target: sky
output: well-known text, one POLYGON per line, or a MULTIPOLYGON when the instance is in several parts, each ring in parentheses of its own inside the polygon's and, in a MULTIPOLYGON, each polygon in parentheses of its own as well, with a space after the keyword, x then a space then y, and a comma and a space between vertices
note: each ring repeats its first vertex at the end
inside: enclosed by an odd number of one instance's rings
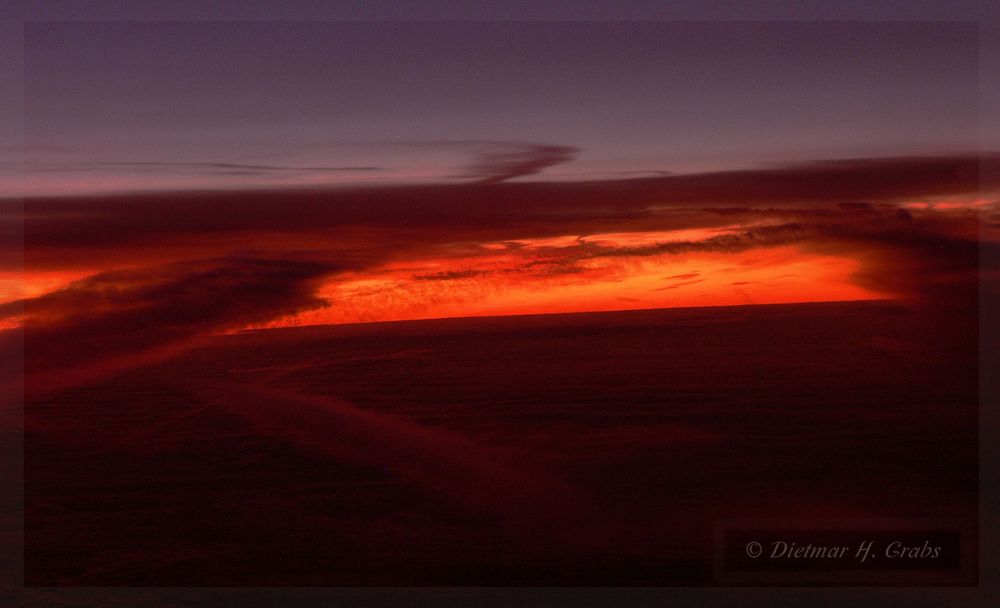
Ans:
POLYGON ((0 241, 0 324, 28 330, 51 367, 94 357, 143 357, 214 333, 296 325, 450 317, 896 298, 935 303, 969 301, 980 279, 979 252, 996 244, 999 148, 980 129, 979 30, 972 22, 110 22, 30 21, 24 24, 24 145, 0 148, 4 240, 0 241))
MULTIPOLYGON (((638 22, 285 22, 27 22, 24 32, 25 116, 24 173, 7 172, 6 191, 25 195, 138 190, 450 180, 476 176, 483 158, 524 154, 547 146, 560 151, 531 178, 578 179, 752 167, 792 160, 968 152, 978 148, 978 44, 976 23, 638 22)), ((6 150, 8 166, 19 160, 20 150, 6 150)))
MULTIPOLYGON (((14 2, 0 10, 0 158, 0 352, 16 353, 14 371, 0 367, 0 395, 23 395, 38 405, 60 389, 101 386, 104 380, 133 368, 172 359, 227 334, 301 326, 480 316, 579 313, 678 307, 732 307, 712 319, 739 319, 741 305, 892 299, 931 310, 923 319, 974 319, 981 290, 1000 288, 1000 103, 1000 30, 977 22, 976 0, 864 1, 867 22, 841 12, 845 2, 620 1, 418 3, 380 2, 146 2, 14 2), (518 14, 552 10, 559 21, 516 21, 518 14), (331 21, 332 6, 349 6, 348 21, 331 21), (643 21, 654 15, 680 21, 643 21)), ((229 405, 278 437, 341 431, 334 448, 381 460, 383 448, 404 448, 392 463, 423 484, 428 454, 461 455, 459 470, 443 469, 447 493, 470 478, 489 497, 507 488, 493 453, 342 403, 223 382, 221 392, 189 400, 229 405), (356 424, 328 427, 330 412, 356 424), (327 417, 288 416, 314 409, 327 417)), ((914 369, 936 341, 880 335, 863 342, 914 369)), ((212 369, 169 381, 197 389, 212 369)), ((927 382, 961 365, 926 370, 927 382)), ((6 400, 0 397, 0 427, 7 423, 6 400)), ((270 331, 243 337, 296 335, 270 331)), ((733 340, 725 329, 713 343, 733 340)))

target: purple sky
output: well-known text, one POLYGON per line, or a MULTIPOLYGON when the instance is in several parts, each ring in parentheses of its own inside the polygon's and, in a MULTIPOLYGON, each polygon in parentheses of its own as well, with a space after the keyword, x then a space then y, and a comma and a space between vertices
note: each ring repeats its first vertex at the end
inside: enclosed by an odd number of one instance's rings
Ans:
MULTIPOLYGON (((36 193, 199 187, 491 178, 480 169, 490 164, 526 165, 525 179, 581 179, 723 169, 811 159, 934 154, 975 150, 980 147, 977 23, 971 22, 451 22, 34 22, 24 26, 24 126, 26 173, 0 173, 10 191, 36 193)), ((20 149, 0 149, 3 163, 16 163, 20 149)))

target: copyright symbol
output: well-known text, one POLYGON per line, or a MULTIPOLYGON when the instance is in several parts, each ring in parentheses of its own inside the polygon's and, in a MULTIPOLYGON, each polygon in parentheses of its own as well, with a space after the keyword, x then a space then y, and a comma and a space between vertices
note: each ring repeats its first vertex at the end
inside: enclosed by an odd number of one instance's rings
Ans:
POLYGON ((747 555, 751 558, 758 558, 762 553, 762 547, 760 543, 755 541, 752 541, 746 544, 745 550, 747 555))

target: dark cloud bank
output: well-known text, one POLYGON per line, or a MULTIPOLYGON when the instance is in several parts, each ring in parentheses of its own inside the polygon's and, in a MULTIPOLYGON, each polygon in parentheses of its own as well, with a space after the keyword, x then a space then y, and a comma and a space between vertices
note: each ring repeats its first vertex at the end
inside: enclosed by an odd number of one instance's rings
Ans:
MULTIPOLYGON (((770 169, 590 182, 499 183, 512 176, 528 174, 574 153, 571 148, 553 146, 491 153, 469 171, 480 178, 477 183, 314 190, 158 193, 105 196, 38 198, 3 202, 1 268, 15 269, 22 256, 15 237, 24 226, 26 271, 102 267, 128 260, 133 269, 98 273, 52 293, 0 306, 0 317, 25 316, 27 369, 38 373, 132 355, 215 331, 230 329, 326 305, 314 293, 322 279, 349 270, 361 270, 414 254, 459 255, 484 240, 514 242, 518 239, 571 234, 584 235, 576 245, 553 251, 539 262, 570 272, 579 261, 598 257, 667 255, 698 251, 730 252, 791 243, 819 252, 851 254, 863 261, 858 283, 902 296, 938 299, 977 288, 980 247, 997 247, 978 238, 979 217, 972 213, 912 214, 894 203, 936 196, 971 196, 998 190, 1000 155, 876 159, 812 162, 770 169), (752 223, 748 228, 699 241, 616 248, 586 241, 587 233, 721 226, 752 223)), ((450 275, 425 275, 424 279, 458 278, 450 275)))

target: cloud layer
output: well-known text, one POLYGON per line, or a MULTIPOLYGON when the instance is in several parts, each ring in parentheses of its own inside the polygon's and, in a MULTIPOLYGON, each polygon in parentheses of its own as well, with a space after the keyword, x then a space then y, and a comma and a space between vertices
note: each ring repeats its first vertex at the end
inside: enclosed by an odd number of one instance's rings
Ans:
POLYGON ((69 370, 85 370, 84 376, 100 375, 102 362, 114 362, 119 367, 125 359, 185 344, 205 334, 267 320, 277 315, 319 307, 326 304, 314 295, 319 278, 340 268, 331 265, 310 261, 230 257, 176 263, 100 273, 73 283, 62 289, 34 298, 0 305, 0 316, 23 314, 26 319, 24 349, 27 384, 33 386, 38 378, 44 378, 48 387, 69 370))
POLYGON ((545 144, 509 144, 505 145, 495 145, 478 151, 476 161, 465 168, 464 175, 475 179, 484 184, 494 184, 519 177, 537 174, 546 168, 573 160, 579 150, 575 147, 545 144))
MULTIPOLYGON (((935 300, 977 287, 981 247, 996 248, 992 240, 980 241, 980 226, 996 213, 994 203, 970 202, 999 189, 1000 155, 813 161, 768 169, 588 182, 501 183, 572 157, 571 147, 542 145, 499 151, 489 147, 469 174, 476 183, 285 191, 157 193, 110 196, 43 198, 1 201, 0 271, 14 272, 22 261, 28 278, 73 271, 86 277, 33 297, 0 304, 0 318, 24 319, 29 368, 41 371, 141 353, 212 332, 239 328, 327 306, 345 306, 351 302, 328 302, 317 294, 325 281, 364 278, 377 269, 415 267, 409 274, 422 297, 447 297, 446 284, 500 277, 529 281, 562 275, 586 282, 597 262, 709 253, 728 254, 789 245, 816 254, 851 257, 861 265, 853 281, 883 294, 935 300), (681 237, 641 242, 592 237, 604 234, 676 234, 681 237), (966 201, 933 207, 944 196, 966 201), (695 230, 700 236, 683 236, 684 230, 695 230), (24 248, 17 246, 23 228, 24 248)), ((682 272, 663 289, 678 289, 706 278, 682 272)))

